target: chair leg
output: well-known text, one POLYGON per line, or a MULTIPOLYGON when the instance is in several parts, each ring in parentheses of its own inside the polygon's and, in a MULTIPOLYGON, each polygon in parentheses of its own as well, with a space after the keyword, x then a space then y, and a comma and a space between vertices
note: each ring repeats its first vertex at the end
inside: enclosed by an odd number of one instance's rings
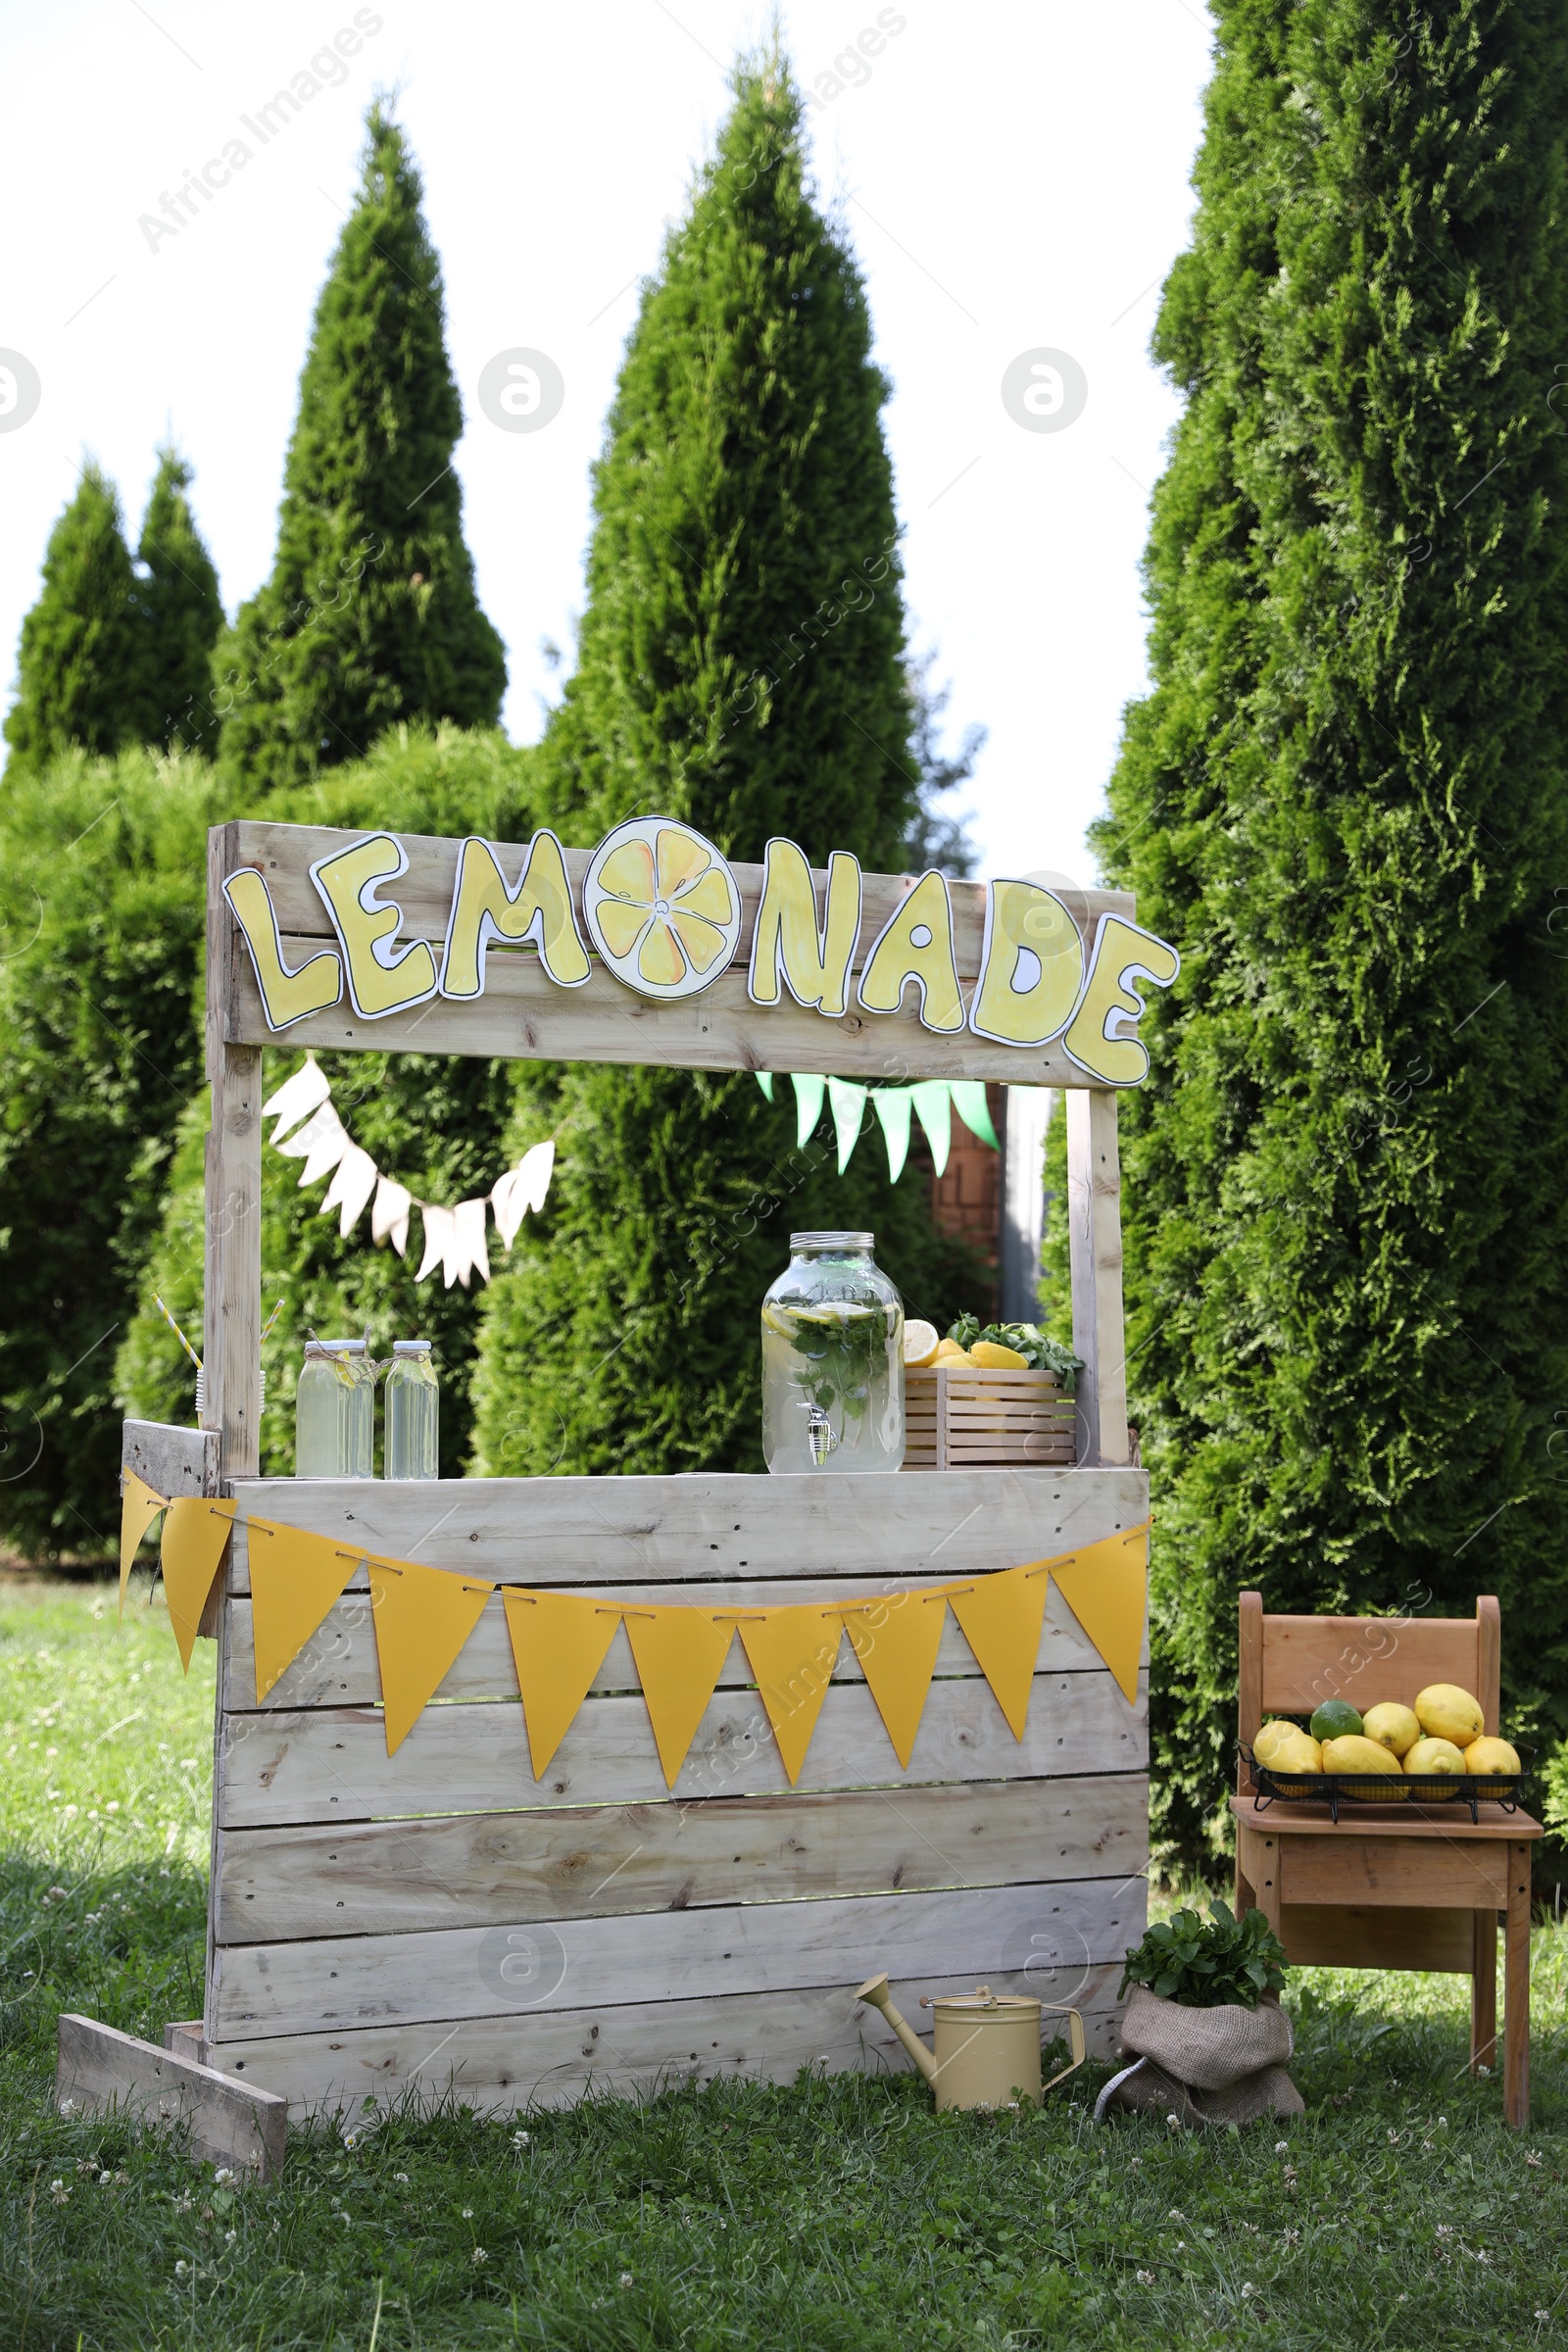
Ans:
POLYGON ((1472 1979, 1471 2070, 1495 2068, 1496 1985, 1496 1952, 1497 1921, 1495 1909, 1475 1912, 1472 1979))
POLYGON ((1529 2128, 1530 1847, 1521 1841, 1508 1843, 1509 1866, 1505 1936, 1504 2103, 1506 2124, 1520 2131, 1529 2128))

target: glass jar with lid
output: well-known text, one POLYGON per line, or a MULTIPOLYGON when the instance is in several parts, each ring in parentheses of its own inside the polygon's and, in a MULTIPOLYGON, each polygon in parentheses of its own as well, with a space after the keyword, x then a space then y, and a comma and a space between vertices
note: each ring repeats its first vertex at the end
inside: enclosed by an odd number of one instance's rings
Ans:
POLYGON ((295 1438, 295 1477, 300 1478, 372 1478, 375 1368, 364 1340, 321 1340, 309 1339, 296 1392, 295 1438))
POLYGON ((394 1342, 392 1360, 384 1383, 384 1477, 389 1480, 433 1479, 438 1477, 439 1382, 432 1364, 428 1340, 394 1342))
POLYGON ((896 1287, 874 1262, 874 1236, 867 1231, 793 1233, 789 1266, 768 1289, 761 1311, 764 1455, 770 1472, 870 1472, 900 1470, 905 1451, 903 1304, 896 1287))

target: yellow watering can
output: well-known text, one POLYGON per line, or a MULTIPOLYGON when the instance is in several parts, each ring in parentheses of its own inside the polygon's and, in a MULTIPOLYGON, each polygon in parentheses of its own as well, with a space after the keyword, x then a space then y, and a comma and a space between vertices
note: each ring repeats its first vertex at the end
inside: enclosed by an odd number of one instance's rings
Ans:
POLYGON ((974 1994, 920 2001, 934 2013, 934 2054, 893 2004, 885 1972, 859 1985, 856 1998, 880 2010, 935 2093, 936 2109, 999 2109, 1025 2099, 1038 2106, 1044 2093, 1085 2062, 1086 2048, 1082 2017, 1076 2009, 1022 1996, 996 1995, 984 1984, 974 1994), (1071 2063, 1043 2084, 1041 2071, 1042 2016, 1048 2011, 1067 2017, 1071 2063))

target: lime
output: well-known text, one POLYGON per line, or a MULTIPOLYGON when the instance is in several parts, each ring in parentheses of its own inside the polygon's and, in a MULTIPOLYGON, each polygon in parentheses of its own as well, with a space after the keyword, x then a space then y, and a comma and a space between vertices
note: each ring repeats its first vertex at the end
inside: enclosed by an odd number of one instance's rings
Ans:
POLYGON ((1313 1713, 1310 1726, 1313 1737, 1320 1741, 1361 1736, 1363 1729, 1361 1714, 1346 1701, 1332 1698, 1324 1702, 1313 1713))

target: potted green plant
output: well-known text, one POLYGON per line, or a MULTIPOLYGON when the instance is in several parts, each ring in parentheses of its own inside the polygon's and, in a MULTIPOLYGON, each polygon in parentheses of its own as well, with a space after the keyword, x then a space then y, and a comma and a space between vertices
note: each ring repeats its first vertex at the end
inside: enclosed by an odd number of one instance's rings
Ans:
POLYGON ((1295 2045, 1291 2021, 1278 2002, 1286 1981, 1286 1953, 1262 1911, 1254 1908, 1239 1920, 1223 1901, 1209 1902, 1207 1921, 1189 1907, 1152 1925, 1139 1944, 1128 1948, 1118 1996, 1128 1999, 1121 2032, 1122 2055, 1132 2061, 1104 2088, 1095 2112, 1099 2121, 1111 2106, 1140 2111, 1159 2109, 1185 2123, 1227 2124, 1301 2112, 1303 2103, 1286 2069, 1295 2045))

